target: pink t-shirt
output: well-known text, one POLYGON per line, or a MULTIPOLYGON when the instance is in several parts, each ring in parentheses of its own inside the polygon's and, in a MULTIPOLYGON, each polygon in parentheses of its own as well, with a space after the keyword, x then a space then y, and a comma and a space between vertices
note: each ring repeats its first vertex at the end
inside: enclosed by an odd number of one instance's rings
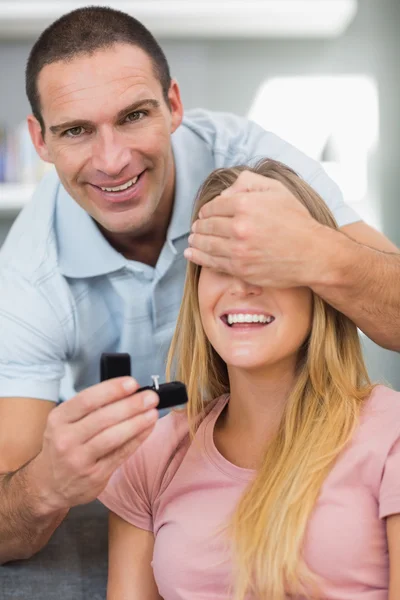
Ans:
MULTIPOLYGON (((186 414, 171 413, 159 420, 153 432, 136 452, 114 473, 100 499, 111 510, 133 525, 154 532, 155 542, 152 566, 160 595, 166 600, 228 600, 232 575, 230 558, 222 537, 215 532, 228 518, 255 472, 233 465, 218 452, 213 440, 214 424, 229 398, 222 395, 201 424, 196 436, 198 443, 190 443, 186 414)), ((309 522, 304 549, 305 557, 311 569, 325 579, 323 597, 328 600, 387 600, 389 572, 388 550, 384 517, 400 512, 400 393, 379 385, 366 403, 359 424, 351 442, 338 459, 324 483, 318 500, 309 522)))

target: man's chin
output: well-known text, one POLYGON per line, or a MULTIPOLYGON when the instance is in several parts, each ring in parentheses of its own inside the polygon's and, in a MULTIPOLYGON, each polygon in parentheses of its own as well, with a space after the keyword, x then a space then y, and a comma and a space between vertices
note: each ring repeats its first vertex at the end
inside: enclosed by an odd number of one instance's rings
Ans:
POLYGON ((93 219, 105 237, 112 236, 115 240, 115 237, 125 237, 129 236, 134 237, 139 237, 146 234, 148 227, 146 227, 146 222, 140 223, 142 222, 136 220, 133 224, 131 220, 123 219, 106 219, 93 217, 93 219))

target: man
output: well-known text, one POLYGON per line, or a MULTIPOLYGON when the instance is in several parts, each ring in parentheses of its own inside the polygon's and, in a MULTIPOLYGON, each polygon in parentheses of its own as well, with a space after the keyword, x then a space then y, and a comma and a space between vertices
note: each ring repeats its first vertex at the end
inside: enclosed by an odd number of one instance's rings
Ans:
POLYGON ((45 177, 30 203, 18 218, 0 254, 0 324, 2 335, 0 345, 0 494, 0 562, 29 557, 45 545, 71 507, 92 501, 104 488, 112 472, 153 431, 156 396, 132 393, 155 373, 163 376, 164 362, 180 302, 187 257, 195 262, 231 272, 260 285, 307 285, 351 317, 374 341, 394 349, 400 349, 399 314, 400 261, 393 244, 363 223, 342 200, 339 190, 315 162, 256 125, 232 116, 195 111, 184 119, 178 84, 170 78, 167 62, 156 41, 140 23, 118 11, 93 7, 70 12, 48 28, 32 48, 26 71, 27 91, 32 108, 28 123, 33 143, 42 159, 54 164, 55 172, 45 177), (200 183, 213 168, 252 161, 263 156, 279 159, 293 168, 312 184, 332 209, 343 232, 328 232, 313 221, 281 184, 245 173, 227 193, 204 207, 187 249, 193 200, 200 183), (107 351, 123 351, 131 353, 133 373, 138 382, 125 378, 98 384, 100 354, 107 351), (67 365, 73 392, 62 386, 67 365), (74 397, 54 408, 60 396, 65 399, 71 392, 74 397))

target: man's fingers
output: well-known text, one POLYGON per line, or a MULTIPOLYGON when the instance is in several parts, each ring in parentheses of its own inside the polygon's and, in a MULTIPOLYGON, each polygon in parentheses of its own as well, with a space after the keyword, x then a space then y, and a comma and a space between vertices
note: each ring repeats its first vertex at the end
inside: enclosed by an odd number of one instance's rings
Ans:
POLYGON ((104 430, 85 444, 85 453, 90 463, 93 463, 103 458, 107 455, 121 448, 126 444, 130 442, 135 442, 139 445, 139 437, 146 429, 155 424, 158 418, 158 410, 152 409, 104 430))
POLYGON ((232 219, 225 217, 212 217, 208 218, 198 219, 192 226, 192 232, 198 233, 206 235, 211 235, 220 237, 229 238, 232 234, 232 219))
POLYGON ((233 193, 244 191, 266 191, 276 186, 277 182, 276 180, 246 170, 241 173, 232 185, 228 188, 226 193, 228 193, 228 190, 233 193))
POLYGON ((215 257, 205 253, 195 248, 187 248, 184 252, 184 256, 189 260, 194 263, 200 266, 205 267, 211 268, 222 272, 231 273, 231 268, 230 259, 222 257, 215 257))
POLYGON ((74 435, 79 444, 86 442, 104 430, 134 417, 144 412, 150 408, 155 408, 159 402, 159 397, 157 393, 148 390, 130 396, 103 406, 83 418, 74 424, 74 435))
POLYGON ((276 195, 280 193, 280 182, 266 178, 262 176, 250 173, 251 177, 237 182, 222 192, 221 195, 217 196, 209 202, 203 205, 199 213, 199 219, 207 219, 213 217, 232 217, 236 216, 240 213, 248 213, 248 208, 250 203, 258 200, 256 193, 262 193, 264 202, 268 191, 267 196, 276 195))
POLYGON ((236 211, 232 194, 223 196, 216 196, 216 197, 208 203, 204 204, 199 212, 199 219, 208 219, 212 217, 232 217, 236 215, 236 211))
POLYGON ((71 399, 67 401, 57 408, 57 418, 63 419, 61 421, 71 423, 79 420, 105 405, 110 404, 116 401, 131 395, 139 388, 139 384, 131 377, 121 377, 102 382, 84 390, 71 399))
POLYGON ((108 480, 112 473, 126 461, 150 435, 154 429, 156 423, 153 423, 132 440, 130 440, 113 452, 101 458, 97 461, 96 468, 100 480, 108 480))
POLYGON ((214 236, 198 234, 198 233, 189 235, 189 244, 192 248, 200 251, 206 254, 210 254, 214 259, 223 258, 227 258, 232 255, 230 249, 231 245, 226 238, 219 238, 214 236))

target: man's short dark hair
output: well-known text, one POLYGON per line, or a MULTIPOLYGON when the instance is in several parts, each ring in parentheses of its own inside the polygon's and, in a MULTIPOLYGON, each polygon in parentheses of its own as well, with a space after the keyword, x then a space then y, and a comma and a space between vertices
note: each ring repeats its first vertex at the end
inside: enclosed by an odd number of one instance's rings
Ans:
POLYGON ((106 7, 94 6, 88 6, 69 12, 61 17, 44 30, 32 48, 27 63, 25 77, 27 94, 33 114, 39 122, 43 133, 45 128, 41 112, 41 108, 37 82, 39 74, 44 66, 60 61, 69 61, 79 56, 93 54, 99 50, 109 48, 118 43, 127 43, 140 48, 152 59, 155 75, 160 81, 165 99, 168 105, 168 92, 171 81, 169 66, 165 54, 156 40, 143 24, 133 17, 123 12, 106 7))

